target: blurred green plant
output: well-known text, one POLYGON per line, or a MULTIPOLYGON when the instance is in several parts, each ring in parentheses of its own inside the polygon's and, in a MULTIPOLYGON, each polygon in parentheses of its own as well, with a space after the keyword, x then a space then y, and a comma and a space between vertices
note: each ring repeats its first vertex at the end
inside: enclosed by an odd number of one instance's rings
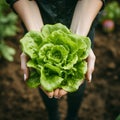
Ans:
POLYGON ((101 23, 104 31, 106 32, 110 32, 114 30, 116 26, 116 25, 120 25, 120 7, 118 1, 114 1, 110 2, 106 5, 101 18, 101 23))
POLYGON ((13 61, 14 59, 13 55, 15 54, 15 49, 9 46, 5 43, 6 38, 11 37, 16 35, 16 34, 19 30, 16 25, 17 23, 17 15, 13 12, 11 11, 9 6, 8 5, 4 0, 0 0, 0 57, 4 57, 5 59, 9 61, 13 61))
POLYGON ((118 21, 120 18, 120 7, 118 2, 117 1, 113 1, 113 2, 108 3, 105 8, 103 13, 102 20, 102 21, 108 19, 112 20, 116 22, 118 22, 118 21))

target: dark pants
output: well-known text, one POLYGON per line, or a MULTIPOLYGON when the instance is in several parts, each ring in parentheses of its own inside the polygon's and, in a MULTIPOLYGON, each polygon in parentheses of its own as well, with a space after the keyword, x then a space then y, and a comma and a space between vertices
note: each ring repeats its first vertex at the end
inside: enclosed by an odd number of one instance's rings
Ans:
MULTIPOLYGON (((75 120, 77 119, 77 115, 81 104, 82 102, 83 97, 86 85, 86 82, 84 82, 79 88, 76 92, 70 93, 67 94, 67 101, 68 107, 66 120, 75 120)), ((48 98, 48 97, 40 88, 39 91, 42 97, 44 103, 48 112, 49 118, 49 120, 60 120, 59 112, 58 111, 58 100, 55 98, 51 98, 53 99, 48 98)))

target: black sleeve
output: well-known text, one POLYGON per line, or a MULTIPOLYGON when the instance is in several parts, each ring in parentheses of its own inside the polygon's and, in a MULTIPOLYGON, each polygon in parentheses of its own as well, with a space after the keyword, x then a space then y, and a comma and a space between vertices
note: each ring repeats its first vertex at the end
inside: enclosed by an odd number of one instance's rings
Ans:
POLYGON ((88 36, 91 40, 92 44, 91 48, 92 47, 93 49, 94 45, 94 39, 95 33, 95 29, 98 23, 102 13, 103 8, 104 10, 105 4, 105 0, 101 0, 103 3, 103 5, 100 11, 93 22, 89 32, 88 35, 88 36))
POLYGON ((100 0, 103 2, 103 6, 102 6, 101 10, 103 10, 105 6, 105 0, 100 0))
POLYGON ((12 7, 15 2, 19 0, 6 0, 7 3, 12 7))

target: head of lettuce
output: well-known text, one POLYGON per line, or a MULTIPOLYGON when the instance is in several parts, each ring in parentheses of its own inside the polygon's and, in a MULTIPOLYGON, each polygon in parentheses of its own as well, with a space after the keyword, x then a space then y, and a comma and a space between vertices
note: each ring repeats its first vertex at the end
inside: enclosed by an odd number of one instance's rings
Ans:
POLYGON ((31 31, 27 33, 26 34, 20 41, 22 47, 22 51, 30 57, 29 61, 27 62, 27 66, 31 68, 29 79, 27 81, 27 85, 30 87, 35 88, 41 85, 45 91, 52 91, 57 88, 61 88, 69 92, 73 92, 77 90, 82 82, 83 82, 87 68, 87 64, 85 60, 88 56, 91 46, 91 42, 89 38, 84 36, 80 36, 72 33, 67 27, 59 23, 52 25, 47 24, 43 26, 41 32, 31 31))

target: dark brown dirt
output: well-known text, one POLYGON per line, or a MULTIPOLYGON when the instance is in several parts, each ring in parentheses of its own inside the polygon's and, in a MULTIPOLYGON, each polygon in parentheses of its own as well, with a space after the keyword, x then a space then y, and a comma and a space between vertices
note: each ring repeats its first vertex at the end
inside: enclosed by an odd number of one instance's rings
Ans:
MULTIPOLYGON (((108 34, 109 35, 98 32, 97 33, 95 39, 95 44, 94 51, 97 57, 94 74, 93 75, 93 79, 91 84, 88 83, 86 88, 84 100, 80 109, 79 113, 79 117, 83 120, 115 120, 115 119, 120 112, 120 32, 108 34)), ((15 48, 17 52, 15 56, 15 61, 10 63, 11 62, 8 62, 3 59, 0 61, 0 120, 47 120, 47 113, 45 107, 39 94, 37 89, 31 89, 26 86, 24 81, 23 80, 23 76, 22 72, 20 68, 20 54, 19 43, 14 38, 6 42, 10 45, 15 48)), ((62 120, 65 118, 67 106, 66 103, 66 96, 59 100, 60 106, 59 108, 62 116, 62 120)), ((17 40, 19 40, 19 38, 23 35, 17 35, 17 40)))

